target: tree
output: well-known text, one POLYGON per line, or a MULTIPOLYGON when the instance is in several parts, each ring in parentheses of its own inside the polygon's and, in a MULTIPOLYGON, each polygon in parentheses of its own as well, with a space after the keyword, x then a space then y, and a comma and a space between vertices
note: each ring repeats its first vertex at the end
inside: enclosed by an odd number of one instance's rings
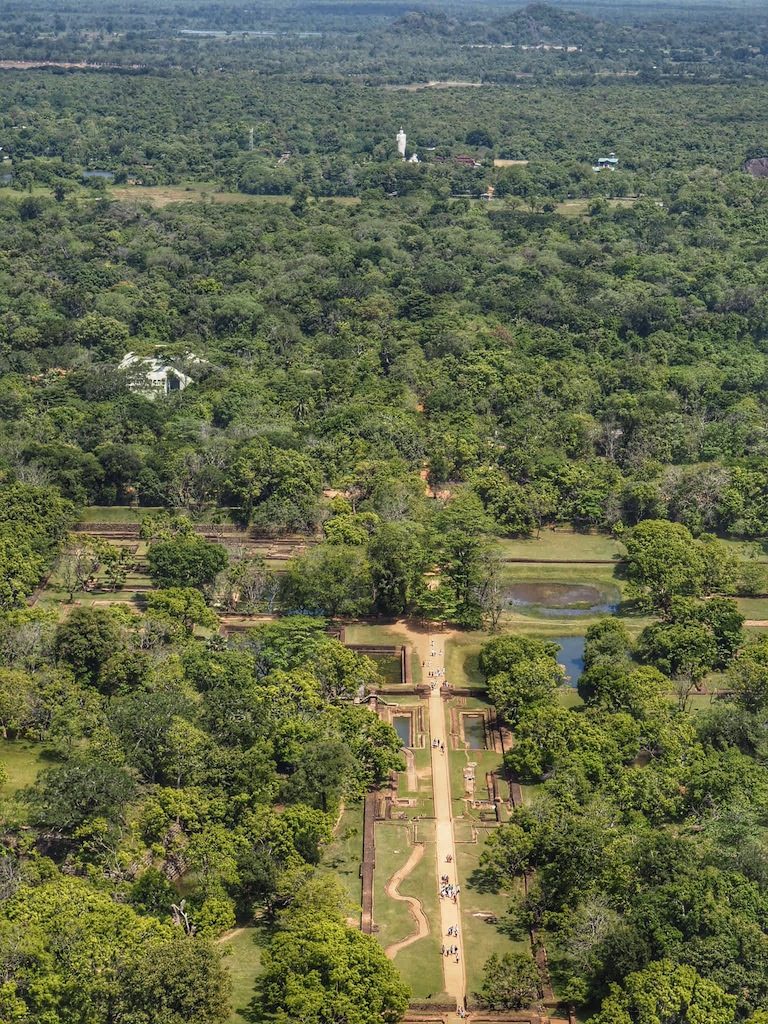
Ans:
POLYGON ((654 961, 642 970, 629 974, 622 985, 612 985, 610 994, 604 999, 599 1013, 590 1018, 589 1024, 633 1024, 637 1021, 650 1024, 734 1024, 736 997, 727 994, 717 985, 701 976, 692 967, 676 964, 670 961, 654 961))
POLYGON ((557 644, 529 637, 506 635, 492 639, 485 644, 480 653, 479 660, 480 668, 486 679, 501 673, 510 672, 521 662, 548 658, 555 659, 559 649, 557 644))
POLYGON ((193 1020, 196 1024, 220 1024, 229 1018, 231 982, 229 974, 212 944, 200 938, 191 938, 175 930, 164 941, 153 943, 144 951, 131 958, 122 974, 119 1018, 139 1024, 187 1024, 193 1020))
POLYGON ((226 566, 228 559, 226 549, 221 545, 209 542, 196 536, 194 537, 180 537, 152 544, 148 553, 149 572, 155 584, 161 587, 176 588, 195 587, 199 589, 212 584, 217 574, 226 566))
POLYGON ((271 532, 311 529, 316 523, 319 509, 318 500, 322 480, 314 462, 306 453, 276 447, 263 440, 254 440, 238 447, 237 456, 229 468, 227 487, 235 503, 240 506, 242 519, 271 532))
POLYGON ((216 599, 222 603, 227 611, 241 610, 247 612, 262 610, 272 611, 279 589, 279 580, 277 574, 268 567, 266 561, 260 554, 243 553, 241 557, 235 557, 216 580, 216 599))
POLYGON ((768 707, 768 640, 763 636, 752 638, 729 667, 727 675, 728 687, 731 692, 731 699, 741 707, 752 714, 761 712, 768 707))
POLYGON ((121 632, 112 609, 93 607, 76 607, 57 629, 55 636, 55 651, 58 659, 71 667, 77 679, 93 686, 100 686, 100 669, 122 645, 121 632))
POLYGON ((538 968, 531 953, 514 952, 501 955, 493 954, 486 962, 481 990, 475 994, 482 1007, 494 1010, 514 1010, 521 1009, 530 1005, 541 997, 541 986, 538 968))
POLYGON ((154 918, 139 916, 134 910, 90 886, 84 879, 55 876, 36 886, 21 886, 0 908, 0 936, 16 930, 15 948, 6 956, 0 939, 0 958, 5 978, 5 996, 13 992, 16 1006, 25 1013, 16 1020, 87 1021, 102 1024, 117 1020, 146 1024, 183 1024, 191 1020, 205 1024, 222 1024, 228 1018, 228 980, 217 949, 203 940, 189 939, 154 918))
POLYGON ((627 574, 632 586, 632 593, 648 608, 667 609, 673 597, 680 595, 699 595, 703 592, 707 573, 706 564, 700 548, 696 543, 688 530, 683 525, 657 520, 647 520, 642 522, 629 533, 625 542, 627 549, 627 574))
POLYGON ((477 495, 467 490, 455 498, 437 515, 436 528, 439 536, 438 553, 438 564, 442 573, 451 585, 456 599, 454 618, 458 624, 468 628, 477 628, 481 626, 485 609, 484 601, 486 588, 492 572, 493 549, 484 536, 492 526, 477 495))
POLYGON ((133 566, 133 555, 128 547, 121 547, 102 540, 98 550, 100 562, 103 567, 106 581, 112 591, 122 588, 129 572, 133 566))
POLYGON ((218 623, 216 615, 206 604, 202 594, 195 587, 172 587, 167 589, 155 591, 147 595, 147 610, 151 613, 168 617, 181 622, 187 634, 191 635, 196 625, 210 629, 215 629, 218 623))
POLYGON ((717 661, 717 646, 711 632, 704 624, 690 623, 654 623, 644 629, 637 643, 637 655, 641 660, 653 664, 669 676, 687 676, 696 681, 701 680, 717 661))
POLYGON ((311 668, 320 685, 323 698, 330 703, 340 703, 352 700, 355 696, 383 683, 374 661, 349 649, 337 640, 329 637, 312 659, 311 668))
POLYGON ((73 603, 75 591, 89 589, 93 583, 101 563, 101 555, 98 544, 90 537, 80 534, 72 534, 66 547, 57 564, 56 574, 69 596, 69 601, 73 603))
POLYGON ((107 756, 105 752, 89 750, 72 758, 63 765, 43 769, 35 783, 23 795, 30 807, 32 820, 43 826, 67 833, 90 819, 101 817, 111 821, 119 821, 127 804, 137 790, 133 773, 117 758, 107 756))
POLYGON ((257 1019, 300 1021, 304 1024, 324 1024, 328 1021, 344 1021, 348 1024, 394 1024, 401 1019, 407 1008, 408 990, 376 939, 346 926, 336 908, 307 899, 303 912, 300 899, 283 917, 282 926, 264 952, 262 974, 257 980, 257 996, 253 1004, 253 1012, 257 1019))
POLYGON ((519 660, 510 671, 499 673, 490 677, 488 681, 488 690, 491 701, 505 721, 514 727, 519 721, 522 714, 528 709, 537 704, 550 704, 554 701, 556 688, 564 682, 564 670, 550 657, 519 660))
POLYGON ((326 812, 335 812, 342 796, 346 792, 353 770, 353 760, 348 745, 340 740, 327 739, 318 741, 303 750, 294 773, 289 778, 286 785, 286 795, 291 801, 305 803, 326 812))
POLYGON ((426 566, 426 555, 423 542, 422 531, 408 524, 398 523, 384 523, 369 542, 368 555, 370 563, 374 605, 375 609, 385 615, 401 615, 411 606, 418 591, 420 581, 426 566))
POLYGON ((3 739, 8 739, 8 733, 18 734, 33 722, 35 682, 31 676, 22 671, 5 668, 0 668, 0 733, 3 739))
POLYGON ((281 602, 287 610, 319 613, 334 617, 341 615, 353 616, 365 613, 370 608, 372 593, 370 567, 363 549, 344 545, 319 545, 289 563, 281 583, 281 602))

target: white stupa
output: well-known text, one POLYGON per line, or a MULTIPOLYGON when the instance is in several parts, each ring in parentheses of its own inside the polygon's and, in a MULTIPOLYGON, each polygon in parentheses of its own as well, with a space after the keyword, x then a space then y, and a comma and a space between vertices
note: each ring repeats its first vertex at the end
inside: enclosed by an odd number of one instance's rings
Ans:
POLYGON ((402 127, 401 127, 396 137, 397 147, 399 155, 405 160, 406 148, 406 134, 402 127))

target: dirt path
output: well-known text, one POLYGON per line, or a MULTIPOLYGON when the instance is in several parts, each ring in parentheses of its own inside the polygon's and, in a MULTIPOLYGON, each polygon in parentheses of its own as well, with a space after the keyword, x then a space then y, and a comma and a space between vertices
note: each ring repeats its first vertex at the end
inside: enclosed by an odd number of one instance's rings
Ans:
POLYGON ((219 936, 215 941, 218 944, 222 944, 231 940, 242 933, 246 930, 244 927, 238 927, 219 936))
POLYGON ((414 897, 404 895, 399 892, 399 887, 403 880, 412 872, 424 855, 424 844, 416 844, 405 864, 390 878, 385 887, 385 894, 396 901, 408 903, 410 912, 416 923, 416 931, 406 938, 387 947, 385 951, 388 958, 393 959, 400 951, 429 934, 429 924, 422 907, 421 901, 414 897))

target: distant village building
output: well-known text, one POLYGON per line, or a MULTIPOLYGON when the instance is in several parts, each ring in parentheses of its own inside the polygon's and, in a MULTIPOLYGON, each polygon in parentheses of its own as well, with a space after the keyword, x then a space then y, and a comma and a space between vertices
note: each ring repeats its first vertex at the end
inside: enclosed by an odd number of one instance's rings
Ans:
POLYGON ((593 171, 598 172, 606 170, 615 171, 618 167, 619 161, 614 152, 612 152, 606 157, 602 157, 598 158, 596 163, 593 167, 593 171))
MULTIPOLYGON (((175 367, 166 364, 159 358, 138 356, 133 353, 129 353, 121 360, 118 369, 130 372, 128 385, 131 390, 139 392, 149 397, 164 396, 184 389, 193 382, 192 378, 175 367)), ((195 357, 191 357, 193 362, 201 362, 195 357)))

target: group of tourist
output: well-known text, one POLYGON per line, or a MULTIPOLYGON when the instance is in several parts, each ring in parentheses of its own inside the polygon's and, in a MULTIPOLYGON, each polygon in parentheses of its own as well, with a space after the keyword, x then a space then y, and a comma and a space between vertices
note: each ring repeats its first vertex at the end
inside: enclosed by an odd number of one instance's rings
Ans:
MULTIPOLYGON (((452 899, 455 904, 460 893, 460 887, 454 885, 446 881, 441 880, 440 898, 445 898, 452 899)), ((443 876, 443 879, 447 879, 447 876, 443 876)))

